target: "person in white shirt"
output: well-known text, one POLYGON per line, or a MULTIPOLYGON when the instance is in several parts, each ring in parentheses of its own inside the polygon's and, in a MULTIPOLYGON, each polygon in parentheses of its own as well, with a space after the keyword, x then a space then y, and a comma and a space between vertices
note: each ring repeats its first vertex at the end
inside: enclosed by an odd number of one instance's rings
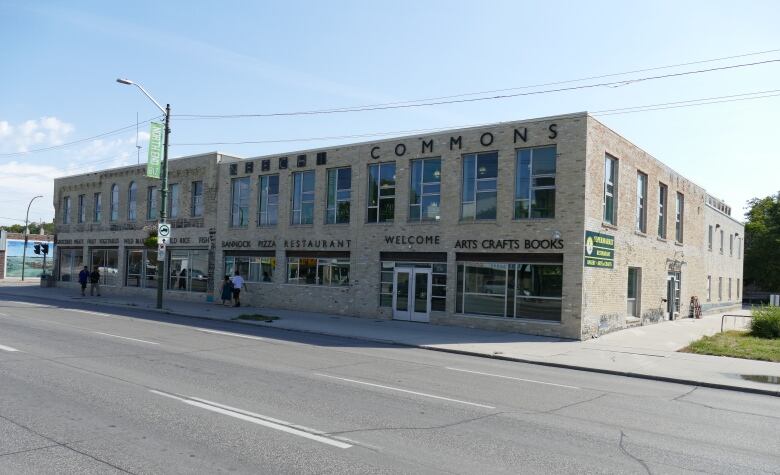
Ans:
POLYGON ((240 274, 239 270, 236 270, 234 276, 232 276, 231 281, 233 284, 233 291, 234 307, 240 307, 240 293, 242 289, 246 288, 243 279, 240 274))

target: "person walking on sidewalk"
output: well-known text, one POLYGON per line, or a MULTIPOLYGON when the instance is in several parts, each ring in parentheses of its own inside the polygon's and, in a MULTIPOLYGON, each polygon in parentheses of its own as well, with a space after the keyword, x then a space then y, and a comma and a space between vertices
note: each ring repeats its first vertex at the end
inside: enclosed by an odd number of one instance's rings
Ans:
POLYGON ((231 279, 233 286, 233 291, 234 307, 240 307, 240 293, 242 289, 246 288, 243 279, 240 274, 239 270, 235 270, 235 274, 231 279))
POLYGON ((97 296, 101 296, 100 291, 100 284, 99 286, 100 278, 100 274, 99 269, 96 265, 93 270, 90 274, 90 295, 93 296, 94 292, 97 291, 97 296))
POLYGON ((224 306, 228 302, 232 300, 233 291, 234 289, 233 284, 229 276, 225 274, 224 279, 222 286, 221 293, 222 306, 224 306))
POLYGON ((81 295, 85 297, 85 292, 90 275, 90 273, 87 266, 84 267, 80 272, 78 276, 78 280, 81 287, 81 295))

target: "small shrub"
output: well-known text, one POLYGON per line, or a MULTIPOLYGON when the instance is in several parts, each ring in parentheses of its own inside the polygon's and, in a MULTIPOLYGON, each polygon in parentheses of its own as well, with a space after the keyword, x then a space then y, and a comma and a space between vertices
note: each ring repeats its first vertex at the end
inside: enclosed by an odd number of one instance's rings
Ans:
POLYGON ((780 338, 780 307, 774 307, 762 306, 753 308, 753 318, 751 324, 751 335, 762 338, 780 338))

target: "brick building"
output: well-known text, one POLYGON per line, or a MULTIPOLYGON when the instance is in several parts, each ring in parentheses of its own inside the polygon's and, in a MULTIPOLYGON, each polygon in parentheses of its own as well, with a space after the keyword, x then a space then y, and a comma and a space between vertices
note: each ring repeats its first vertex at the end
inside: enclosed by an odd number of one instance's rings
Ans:
MULTIPOLYGON (((215 153, 182 158, 170 161, 172 240, 165 257, 165 286, 169 295, 203 300, 218 295, 222 277, 238 269, 248 282, 248 291, 241 301, 269 307, 466 326, 581 339, 628 327, 688 316, 690 297, 697 296, 705 311, 740 306, 743 228, 722 202, 586 114, 580 113, 246 159, 215 153)), ((157 181, 144 176, 145 167, 132 166, 57 179, 55 187, 59 282, 67 282, 83 262, 104 268, 105 283, 120 292, 150 292, 157 284, 158 252, 143 245, 157 221, 157 181)))

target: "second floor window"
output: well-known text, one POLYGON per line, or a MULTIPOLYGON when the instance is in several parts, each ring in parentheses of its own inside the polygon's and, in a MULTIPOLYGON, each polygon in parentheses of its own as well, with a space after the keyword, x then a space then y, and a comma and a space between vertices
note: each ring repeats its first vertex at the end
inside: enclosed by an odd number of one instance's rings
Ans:
POLYGON ((276 225, 278 221, 279 187, 279 175, 267 175, 260 177, 259 181, 258 200, 258 225, 265 226, 276 225))
POLYGON ((384 222, 390 222, 394 221, 395 201, 396 167, 394 161, 385 163, 373 164, 369 166, 368 207, 368 214, 367 221, 371 223, 384 222))
POLYGON ((708 229, 708 250, 712 252, 713 246, 713 226, 709 224, 708 229))
POLYGON ((291 224, 313 224, 314 199, 315 193, 315 173, 313 169, 306 171, 293 173, 293 188, 292 205, 291 224))
POLYGON ((99 193, 94 193, 93 202, 93 221, 98 224, 102 218, 102 194, 98 192, 99 193))
POLYGON ((733 256, 734 242, 734 235, 732 234, 730 234, 729 240, 729 244, 730 256, 733 256))
POLYGON ((441 159, 437 158, 431 159, 411 160, 411 172, 409 214, 409 221, 438 221, 440 218, 441 159))
POLYGON ((720 250, 719 248, 720 254, 723 254, 724 248, 724 231, 725 230, 721 229, 720 234, 720 250))
POLYGON ((232 197, 231 220, 231 226, 236 227, 246 227, 248 224, 249 199, 250 185, 250 177, 244 177, 240 178, 236 178, 232 180, 232 197))
POLYGON ((604 186, 603 207, 603 221, 608 224, 617 225, 617 201, 618 171, 618 160, 606 154, 605 159, 604 186))
POLYGON ((178 218, 179 214, 179 207, 180 189, 179 184, 169 184, 169 190, 167 198, 168 202, 168 217, 173 218, 178 218))
POLYGON ((684 195, 678 191, 676 201, 676 207, 675 230, 675 236, 676 242, 681 243, 683 242, 684 220, 684 195))
POLYGON ((666 230, 667 222, 667 212, 668 190, 667 186, 663 183, 659 183, 659 200, 658 223, 658 238, 666 239, 667 234, 666 230))
POLYGON ((63 213, 62 220, 63 224, 70 224, 71 220, 71 197, 67 196, 63 198, 63 213))
POLYGON ((642 233, 646 233, 647 229, 647 175, 640 172, 637 174, 636 219, 636 230, 642 233))
POLYGON ((487 220, 496 219, 497 211, 497 188, 498 152, 486 152, 477 154, 467 154, 463 156, 463 178, 461 219, 466 220, 487 220))
POLYGON ((514 217, 515 219, 538 218, 553 218, 555 214, 556 168, 556 146, 534 148, 518 150, 516 155, 514 217))
POLYGON ((113 222, 118 220, 119 204, 119 188, 117 184, 113 184, 111 188, 110 207, 110 220, 113 222))
POLYGON ((349 223, 350 219, 351 185, 351 167, 331 169, 328 170, 327 185, 326 224, 332 224, 349 223))
POLYGON ((158 196, 157 187, 153 186, 149 186, 147 189, 147 213, 146 220, 152 220, 156 219, 158 211, 158 196))
POLYGON ((135 221, 137 217, 137 186, 135 182, 131 182, 128 190, 128 194, 127 217, 128 221, 135 221))
POLYGON ((191 217, 203 217, 203 181, 194 181, 191 185, 191 217))
POLYGON ((78 223, 84 223, 86 220, 86 195, 78 195, 78 215, 77 219, 78 223))

